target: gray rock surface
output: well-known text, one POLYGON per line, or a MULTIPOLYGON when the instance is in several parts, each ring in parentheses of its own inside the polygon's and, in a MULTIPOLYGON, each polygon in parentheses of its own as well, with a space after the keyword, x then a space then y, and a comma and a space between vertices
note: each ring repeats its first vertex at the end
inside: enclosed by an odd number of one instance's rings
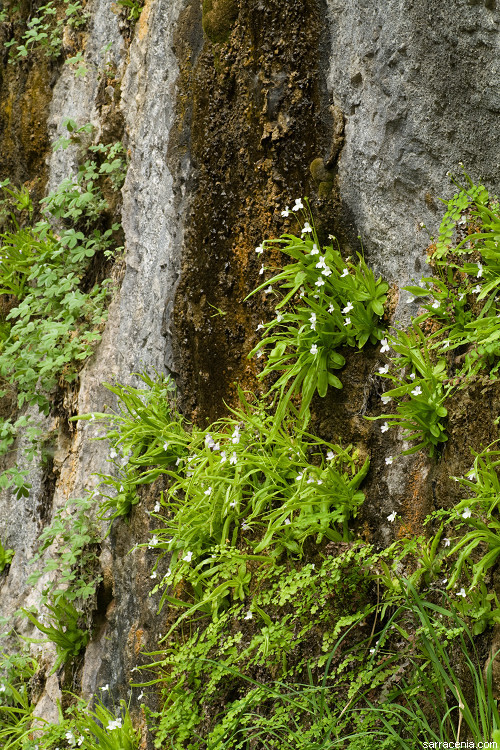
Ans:
POLYGON ((340 188, 346 216, 353 219, 362 238, 370 261, 388 277, 402 285, 411 278, 421 277, 424 264, 423 251, 428 243, 430 233, 420 228, 421 221, 434 236, 443 211, 439 199, 450 197, 454 189, 446 175, 446 171, 459 172, 459 161, 474 179, 483 178, 489 187, 498 189, 498 170, 500 159, 498 132, 498 115, 500 108, 500 70, 499 12, 491 2, 463 0, 441 3, 434 0, 386 0, 382 3, 371 0, 328 0, 331 35, 329 86, 334 103, 340 106, 346 116, 345 143, 339 161, 340 188))

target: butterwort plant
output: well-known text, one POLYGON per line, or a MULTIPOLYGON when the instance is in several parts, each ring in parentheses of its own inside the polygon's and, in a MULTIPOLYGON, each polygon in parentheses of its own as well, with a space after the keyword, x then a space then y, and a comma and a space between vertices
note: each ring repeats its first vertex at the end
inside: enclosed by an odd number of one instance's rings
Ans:
MULTIPOLYGON (((274 292, 278 299, 275 318, 267 323, 261 322, 257 328, 264 338, 250 351, 249 357, 261 357, 265 351, 268 355, 260 379, 275 373, 282 373, 270 390, 279 392, 280 401, 276 416, 277 422, 281 421, 293 395, 301 392, 300 420, 305 427, 310 417, 310 403, 316 391, 323 398, 330 387, 342 389, 342 382, 335 373, 345 365, 345 357, 341 350, 346 347, 362 347, 369 342, 374 344, 384 337, 384 329, 381 323, 388 286, 381 278, 376 279, 359 253, 356 263, 343 258, 335 239, 331 236, 332 244, 322 246, 316 231, 307 199, 297 199, 292 210, 303 220, 300 236, 285 234, 279 239, 265 240, 255 251, 265 260, 265 250, 275 245, 292 260, 281 269, 261 267, 262 276, 269 270, 276 274, 258 286, 251 295, 264 291, 268 295, 274 292)), ((291 211, 287 207, 283 212, 286 217, 291 211)))

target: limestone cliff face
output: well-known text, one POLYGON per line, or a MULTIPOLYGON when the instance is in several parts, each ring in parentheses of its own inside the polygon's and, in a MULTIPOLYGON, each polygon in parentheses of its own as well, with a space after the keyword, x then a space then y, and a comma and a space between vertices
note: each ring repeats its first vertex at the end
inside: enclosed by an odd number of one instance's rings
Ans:
MULTIPOLYGON (((175 375, 185 411, 202 423, 221 415, 234 397, 234 381, 256 388, 256 369, 245 357, 256 342, 255 326, 272 312, 265 298, 243 301, 259 280, 256 244, 289 228, 280 211, 297 196, 309 195, 322 234, 336 234, 347 253, 359 250, 360 235, 370 264, 398 287, 424 272, 424 251, 442 216, 438 199, 451 193, 446 173, 462 161, 468 173, 495 189, 499 160, 497 122, 500 98, 499 13, 493 0, 422 0, 287 0, 147 0, 136 25, 131 27, 108 0, 90 0, 88 29, 74 42, 83 52, 88 74, 76 79, 70 67, 37 59, 9 67, 5 54, 0 67, 0 177, 31 184, 41 196, 75 168, 75 151, 50 152, 49 145, 61 131, 64 118, 93 123, 102 141, 123 140, 130 157, 122 194, 125 247, 121 285, 111 304, 103 339, 66 402, 68 415, 100 410, 113 403, 102 382, 133 382, 133 372, 155 369, 175 375)), ((366 521, 373 539, 389 539, 382 520, 398 502, 410 529, 416 530, 433 503, 453 500, 448 476, 470 466, 469 448, 494 438, 482 417, 486 404, 458 402, 450 423, 453 438, 438 464, 412 457, 392 468, 382 461, 390 446, 362 417, 374 409, 376 352, 348 360, 344 392, 329 396, 317 428, 329 438, 362 441, 372 454, 372 470, 368 479, 366 521)), ((155 598, 149 598, 148 551, 126 554, 135 544, 146 541, 153 496, 145 496, 128 523, 116 520, 101 552, 104 582, 98 599, 94 635, 72 686, 87 695, 106 682, 123 697, 139 650, 152 650, 164 625, 155 598)), ((96 428, 86 422, 71 430, 62 415, 44 421, 43 429, 58 433, 52 480, 48 482, 42 465, 33 465, 30 497, 19 501, 6 492, 0 499, 0 538, 17 552, 8 574, 0 575, 0 611, 8 616, 21 606, 36 604, 44 581, 35 590, 24 585, 40 531, 69 497, 77 497, 96 486, 95 473, 108 470, 106 444, 92 441, 96 428)), ((39 709, 47 718, 55 718, 59 687, 57 675, 48 682, 39 709)), ((409 316, 404 298, 396 305, 396 318, 409 316)))

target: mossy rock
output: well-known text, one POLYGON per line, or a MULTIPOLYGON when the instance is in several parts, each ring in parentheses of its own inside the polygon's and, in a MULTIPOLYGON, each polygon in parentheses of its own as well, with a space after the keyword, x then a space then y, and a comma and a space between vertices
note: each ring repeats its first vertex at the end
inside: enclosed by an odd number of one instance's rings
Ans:
POLYGON ((202 8, 203 12, 203 29, 210 41, 216 44, 226 42, 229 36, 233 25, 238 15, 238 0, 203 0, 202 8))

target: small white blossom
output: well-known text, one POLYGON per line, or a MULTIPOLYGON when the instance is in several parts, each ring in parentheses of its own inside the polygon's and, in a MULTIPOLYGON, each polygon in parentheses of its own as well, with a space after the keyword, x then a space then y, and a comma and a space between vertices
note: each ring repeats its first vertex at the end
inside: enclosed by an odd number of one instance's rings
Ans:
POLYGON ((369 652, 371 655, 375 654, 376 650, 375 648, 370 648, 369 652))
POLYGON ((478 278, 482 277, 483 273, 483 267, 481 263, 477 263, 478 267, 477 278, 478 278))
POLYGON ((258 254, 262 254, 264 250, 263 244, 257 246, 255 250, 256 253, 258 254))
POLYGON ((279 324, 282 321, 283 317, 281 313, 277 313, 276 319, 279 324))
POLYGON ((107 692, 109 689, 109 684, 107 684, 103 686, 99 689, 103 692, 107 692))
POLYGON ((227 455, 225 451, 221 451, 221 464, 224 463, 227 459, 227 455))
POLYGON ((331 269, 327 267, 324 267, 322 271, 322 275, 326 277, 329 277, 332 273, 331 269))
POLYGON ((457 594, 459 596, 465 598, 466 596, 466 592, 464 588, 463 586, 457 594))
POLYGON ((451 544, 451 540, 449 538, 445 538, 444 537, 443 542, 444 547, 449 547, 451 544))
POLYGON ((394 457, 393 456, 389 456, 385 458, 385 461, 386 465, 391 465, 393 463, 394 459, 394 457))
POLYGON ((311 226, 310 226, 309 222, 305 222, 305 224, 302 230, 302 234, 306 233, 310 233, 313 231, 311 226))
POLYGON ((381 432, 384 433, 389 430, 389 426, 387 422, 384 422, 381 427, 381 432))
POLYGON ((247 611, 244 618, 245 620, 249 620, 253 619, 253 615, 251 611, 247 611))
POLYGON ((316 244, 314 243, 312 248, 310 252, 310 255, 317 255, 319 252, 319 250, 316 244))
POLYGON ((310 326, 312 330, 315 330, 315 327, 317 322, 317 318, 315 313, 312 313, 309 319, 311 326, 310 326))
POLYGON ((392 397, 386 395, 382 395, 381 398, 382 403, 385 405, 392 401, 392 397))
POLYGON ((160 503, 158 500, 155 504, 154 508, 154 512, 157 513, 159 513, 161 508, 160 503))
POLYGON ((232 434, 232 443, 237 445, 240 441, 240 434, 241 434, 238 426, 236 426, 232 434))
POLYGON ((324 279, 320 277, 315 283, 315 287, 316 286, 320 287, 324 285, 325 283, 324 279))
POLYGON ((272 286, 268 286, 270 287, 267 287, 264 291, 265 294, 269 294, 273 291, 272 286))
POLYGON ((182 560, 188 562, 188 563, 191 562, 193 554, 191 551, 188 551, 186 555, 182 558, 182 560))
POLYGON ((343 278, 350 274, 347 268, 344 268, 344 269, 340 277, 343 278))
POLYGON ((382 345, 380 350, 382 354, 383 353, 388 352, 390 349, 390 347, 386 338, 385 338, 381 340, 381 343, 382 345))
POLYGON ((261 265, 261 267, 259 271, 259 275, 262 275, 263 274, 265 270, 265 266, 263 265, 261 265))
POLYGON ((263 351, 261 350, 259 350, 256 354, 256 358, 260 359, 263 355, 263 351))
POLYGON ((169 446, 168 442, 165 442, 163 445, 163 449, 164 451, 168 451, 169 446))
POLYGON ((285 525, 290 525, 291 523, 290 519, 288 518, 286 518, 284 522, 285 525))
POLYGON ((237 463, 237 456, 236 452, 233 452, 230 458, 229 464, 234 465, 237 463))
POLYGON ((148 548, 151 549, 155 547, 158 543, 159 541, 156 535, 153 535, 148 545, 148 548))
POLYGON ((346 317, 345 320, 345 325, 349 325, 351 324, 351 320, 350 317, 346 317))
POLYGON ((303 473, 299 473, 296 477, 296 481, 300 481, 303 477, 303 473))
POLYGON ((241 525, 242 530, 249 530, 251 528, 249 524, 244 521, 243 521, 241 525))
POLYGON ((383 374, 387 374, 389 371, 389 363, 378 369, 378 373, 382 375, 383 374))
POLYGON ((281 216, 285 218, 287 218, 288 217, 290 213, 290 208, 289 210, 288 204, 285 209, 281 212, 281 216))
POLYGON ((230 501, 229 507, 234 509, 235 507, 236 509, 236 501, 232 501, 231 503, 230 501))
POLYGON ((206 490, 204 491, 204 495, 206 496, 210 496, 213 488, 211 486, 206 490))
POLYGON ((435 309, 439 309, 440 307, 440 303, 437 299, 432 305, 432 308, 435 309))
POLYGON ((295 212, 304 208, 302 201, 299 197, 298 199, 295 199, 295 203, 292 209, 295 212))
POLYGON ((416 375, 414 374, 416 373, 412 373, 409 375, 409 379, 413 381, 414 380, 415 380, 416 375))
POLYGON ((117 458, 118 454, 117 453, 113 448, 110 452, 110 458, 113 459, 117 458))
POLYGON ((258 331, 265 328, 263 321, 257 326, 256 331, 258 331))
POLYGON ((352 309, 353 311, 353 306, 351 302, 349 301, 347 305, 342 309, 342 313, 345 314, 349 313, 352 309))
POLYGON ((3 684, 0 684, 0 692, 6 692, 6 688, 5 684, 1 683, 3 684))
POLYGON ((477 286, 471 289, 471 293, 476 294, 480 292, 481 291, 481 287, 482 286, 478 285, 477 286))
POLYGON ((397 514, 394 510, 390 515, 387 516, 387 520, 392 523, 394 522, 397 516, 397 514))
POLYGON ((331 450, 327 452, 327 456, 326 457, 328 461, 330 461, 334 459, 335 455, 335 453, 331 450))
POLYGON ((333 304, 330 304, 328 308, 328 313, 332 314, 334 312, 334 308, 333 304))
POLYGON ((422 394, 422 390, 420 386, 416 386, 411 392, 412 395, 417 396, 422 394))
POLYGON ((316 263, 316 268, 320 269, 326 267, 326 262, 324 257, 322 256, 320 256, 320 257, 317 264, 316 263))
POLYGON ((310 349, 310 353, 314 355, 316 355, 318 351, 318 348, 316 344, 313 344, 310 349))
POLYGON ((109 722, 107 726, 107 730, 110 731, 121 728, 122 726, 122 722, 121 717, 117 719, 109 722))
POLYGON ((157 572, 158 571, 154 570, 151 575, 150 578, 152 579, 156 579, 157 577, 157 572))
POLYGON ((141 691, 141 693, 137 696, 137 700, 139 701, 143 699, 144 695, 143 691, 141 691))
POLYGON ((450 341, 447 339, 446 339, 441 342, 442 343, 442 347, 446 349, 449 348, 450 344, 450 341))
POLYGON ((182 459, 183 458, 178 457, 176 460, 175 464, 177 467, 181 463, 182 459))
POLYGON ((461 514, 462 518, 466 519, 471 517, 472 514, 470 508, 465 508, 463 512, 461 514))

